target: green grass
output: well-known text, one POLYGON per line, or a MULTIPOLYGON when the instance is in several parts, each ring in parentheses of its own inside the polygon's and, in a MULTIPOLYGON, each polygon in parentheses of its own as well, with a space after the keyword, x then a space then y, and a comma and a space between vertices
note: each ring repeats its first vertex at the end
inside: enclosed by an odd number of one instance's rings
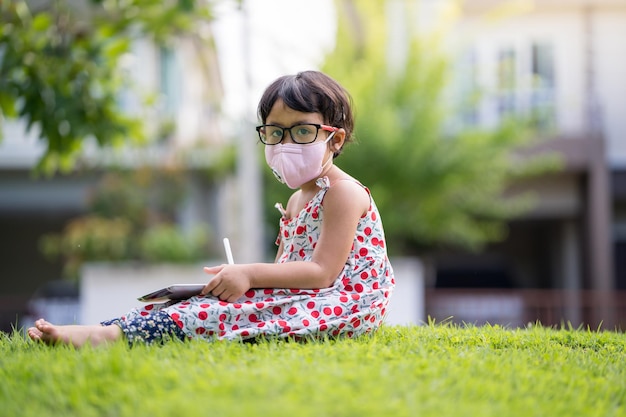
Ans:
POLYGON ((130 349, 123 343, 97 348, 49 347, 29 342, 18 333, 0 338, 0 416, 357 416, 551 416, 626 416, 626 334, 566 329, 557 330, 536 326, 528 329, 512 330, 497 326, 469 327, 433 324, 420 327, 384 327, 372 337, 301 344, 293 342, 265 341, 255 344, 224 342, 209 344, 197 341, 186 343, 174 342, 161 346, 138 346, 130 349))

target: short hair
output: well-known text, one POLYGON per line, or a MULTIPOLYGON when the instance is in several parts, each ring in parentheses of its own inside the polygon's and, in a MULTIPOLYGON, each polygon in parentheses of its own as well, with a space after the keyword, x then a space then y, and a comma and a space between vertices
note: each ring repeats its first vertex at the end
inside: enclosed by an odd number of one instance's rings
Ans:
MULTIPOLYGON (((352 141, 354 125, 354 118, 352 108, 352 99, 349 93, 336 81, 324 73, 317 71, 305 71, 292 75, 286 75, 279 78, 267 87, 260 100, 257 111, 259 117, 264 125, 272 108, 278 99, 282 100, 287 107, 300 112, 309 113, 320 113, 323 117, 324 123, 335 127, 342 128, 346 131, 345 144, 352 141)), ((335 152, 335 157, 341 153, 341 149, 335 152)))

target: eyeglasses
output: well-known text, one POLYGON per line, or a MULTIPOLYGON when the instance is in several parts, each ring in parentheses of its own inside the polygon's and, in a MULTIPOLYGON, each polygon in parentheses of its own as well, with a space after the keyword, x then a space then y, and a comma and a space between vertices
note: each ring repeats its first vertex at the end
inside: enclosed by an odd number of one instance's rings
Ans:
POLYGON ((285 131, 289 131, 292 142, 299 144, 306 144, 314 142, 316 139, 320 129, 325 131, 332 132, 339 130, 338 128, 326 125, 316 124, 299 124, 286 128, 270 124, 265 124, 256 127, 260 140, 264 145, 275 145, 281 143, 285 136, 285 131))

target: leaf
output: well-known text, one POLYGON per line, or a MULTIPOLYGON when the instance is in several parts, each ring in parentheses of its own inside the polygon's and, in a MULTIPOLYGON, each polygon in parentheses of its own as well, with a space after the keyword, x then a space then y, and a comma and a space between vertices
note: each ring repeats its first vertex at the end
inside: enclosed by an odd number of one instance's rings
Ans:
POLYGON ((5 116, 11 118, 15 117, 17 114, 15 107, 15 102, 13 97, 6 93, 0 91, 0 112, 5 116))
POLYGON ((43 32, 49 28, 51 23, 51 19, 50 15, 44 13, 40 13, 36 15, 31 24, 33 29, 39 32, 43 32))
POLYGON ((115 38, 108 43, 103 50, 104 58, 116 61, 118 57, 129 50, 130 46, 130 40, 126 38, 115 38))

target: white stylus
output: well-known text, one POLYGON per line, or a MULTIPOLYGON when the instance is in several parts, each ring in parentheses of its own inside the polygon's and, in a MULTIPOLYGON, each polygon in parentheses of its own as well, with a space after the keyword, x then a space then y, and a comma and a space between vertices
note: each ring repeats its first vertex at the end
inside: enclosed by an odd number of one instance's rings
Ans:
POLYGON ((232 253, 229 240, 228 238, 224 238, 223 241, 224 246, 228 263, 229 264, 234 264, 233 256, 232 253))

